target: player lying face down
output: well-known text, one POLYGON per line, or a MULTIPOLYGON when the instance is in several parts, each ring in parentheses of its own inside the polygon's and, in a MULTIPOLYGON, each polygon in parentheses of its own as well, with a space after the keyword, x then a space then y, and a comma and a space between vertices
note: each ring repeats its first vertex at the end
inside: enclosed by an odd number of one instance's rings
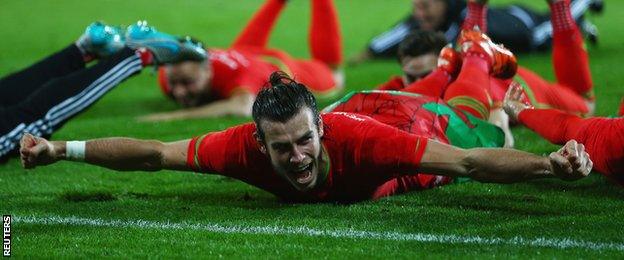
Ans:
POLYGON ((575 180, 587 176, 593 166, 583 146, 573 141, 568 142, 558 151, 543 157, 511 149, 461 149, 411 134, 381 123, 369 117, 348 113, 328 113, 319 115, 313 95, 302 85, 289 78, 283 73, 277 72, 271 75, 270 85, 259 93, 253 108, 254 123, 245 124, 186 140, 168 143, 124 138, 111 138, 86 141, 51 141, 27 135, 21 140, 21 159, 25 169, 53 163, 59 160, 76 160, 117 170, 143 170, 150 171, 169 169, 214 173, 238 179, 272 193, 283 199, 307 202, 330 201, 353 201, 370 199, 376 188, 389 180, 404 175, 424 172, 454 177, 462 176, 485 182, 509 183, 539 178, 559 178, 565 180, 575 180))
POLYGON ((172 64, 159 68, 159 83, 162 91, 186 109, 153 114, 140 118, 146 121, 160 121, 182 119, 215 117, 227 115, 249 116, 255 95, 259 92, 269 75, 276 70, 284 70, 305 84, 318 97, 333 98, 342 88, 344 78, 341 70, 342 56, 342 44, 338 21, 337 11, 332 0, 311 0, 310 59, 298 59, 281 50, 269 47, 268 42, 275 23, 287 4, 285 0, 266 0, 228 48, 206 48, 208 58, 203 62, 187 62, 172 64))

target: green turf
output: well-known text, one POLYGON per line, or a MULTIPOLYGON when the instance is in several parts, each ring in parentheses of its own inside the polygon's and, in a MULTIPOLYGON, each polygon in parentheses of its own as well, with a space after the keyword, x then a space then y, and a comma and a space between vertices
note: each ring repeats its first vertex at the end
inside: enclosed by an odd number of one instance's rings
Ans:
MULTIPOLYGON (((601 243, 623 243, 624 191, 598 175, 573 183, 547 180, 505 186, 488 184, 464 183, 380 200, 349 205, 319 204, 312 205, 282 204, 269 194, 236 181, 216 176, 165 171, 156 173, 119 173, 101 168, 66 162, 30 171, 21 170, 17 159, 0 166, 0 213, 16 216, 72 216, 92 219, 207 224, 250 227, 305 227, 317 230, 354 230, 378 232, 392 232, 510 239, 514 237, 562 239, 601 243)), ((159 257, 326 258, 447 258, 451 257, 474 258, 488 257, 503 258, 623 258, 624 251, 506 245, 455 244, 380 239, 316 237, 288 234, 228 234, 189 229, 174 230, 15 223, 13 227, 13 255, 20 257, 88 257, 97 256, 130 257, 153 256, 159 257)), ((60 1, 0 1, 0 76, 19 69, 74 41, 92 20, 126 24, 145 18, 163 31, 193 35, 213 46, 226 47, 261 3, 249 0, 231 1, 60 1)), ((86 139, 113 136, 178 140, 250 120, 246 118, 233 118, 161 123, 138 123, 134 118, 147 113, 171 110, 176 106, 165 101, 155 86, 154 76, 146 69, 142 74, 123 83, 88 110, 75 118, 54 135, 54 139, 86 139)), ((605 15, 592 18, 602 32, 599 48, 588 46, 596 89, 599 115, 613 115, 623 91, 620 63, 623 57, 624 36, 622 32, 624 1, 608 1, 605 15)), ((344 37, 345 55, 349 56, 359 50, 371 36, 382 31, 404 14, 409 0, 337 0, 344 37)), ((276 28, 270 45, 287 50, 297 57, 307 57, 308 1, 291 0, 276 28)), ((348 90, 368 89, 400 70, 393 61, 378 61, 346 69, 348 90)), ((525 129, 515 129, 518 148, 541 154, 556 148, 525 129)), ((549 79, 554 79, 548 54, 520 55, 519 62, 549 79)), ((544 1, 532 0, 528 5, 545 9, 544 1)), ((512 1, 490 1, 496 4, 512 1)))

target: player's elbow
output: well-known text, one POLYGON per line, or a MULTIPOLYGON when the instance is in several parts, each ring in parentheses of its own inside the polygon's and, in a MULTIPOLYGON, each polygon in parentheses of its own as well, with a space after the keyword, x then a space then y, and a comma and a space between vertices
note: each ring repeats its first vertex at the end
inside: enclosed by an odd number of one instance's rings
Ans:
POLYGON ((165 165, 165 144, 159 141, 155 140, 149 140, 151 141, 146 141, 147 145, 146 151, 143 158, 142 166, 143 165, 142 170, 153 171, 157 171, 163 169, 163 165, 165 165))

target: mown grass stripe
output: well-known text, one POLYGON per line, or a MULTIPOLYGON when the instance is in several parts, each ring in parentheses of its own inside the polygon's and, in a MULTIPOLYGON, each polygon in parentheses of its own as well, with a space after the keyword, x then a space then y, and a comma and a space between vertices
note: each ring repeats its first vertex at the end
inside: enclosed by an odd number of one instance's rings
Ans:
POLYGON ((185 223, 157 222, 142 220, 109 220, 84 218, 72 216, 68 217, 54 216, 14 216, 13 222, 18 223, 49 225, 89 226, 121 228, 192 230, 197 230, 218 233, 251 234, 316 236, 355 239, 368 239, 424 242, 450 244, 501 245, 527 247, 545 247, 561 249, 574 248, 589 250, 609 250, 624 251, 624 243, 609 243, 585 241, 568 238, 526 238, 518 236, 510 238, 470 236, 417 233, 381 232, 349 229, 341 230, 329 230, 315 229, 303 226, 295 227, 265 226, 244 226, 236 225, 228 226, 219 224, 203 223, 185 223))

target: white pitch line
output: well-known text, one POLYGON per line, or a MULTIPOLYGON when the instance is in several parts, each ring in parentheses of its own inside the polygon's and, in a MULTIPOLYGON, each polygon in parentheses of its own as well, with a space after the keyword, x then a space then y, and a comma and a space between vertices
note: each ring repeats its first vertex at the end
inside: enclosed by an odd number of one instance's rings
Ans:
POLYGON ((576 240, 568 238, 525 238, 517 236, 512 238, 449 235, 416 233, 380 232, 349 229, 343 230, 327 230, 315 229, 303 226, 291 227, 267 226, 263 227, 255 226, 229 226, 218 224, 214 224, 156 222, 141 220, 111 220, 83 218, 72 216, 68 217, 52 216, 13 216, 13 222, 19 223, 54 225, 88 226, 122 228, 158 229, 195 230, 219 233, 250 234, 285 235, 295 235, 358 239, 369 239, 403 241, 409 241, 454 244, 500 245, 535 247, 545 247, 561 249, 572 248, 577 248, 589 250, 609 250, 624 251, 624 243, 607 243, 576 240))

